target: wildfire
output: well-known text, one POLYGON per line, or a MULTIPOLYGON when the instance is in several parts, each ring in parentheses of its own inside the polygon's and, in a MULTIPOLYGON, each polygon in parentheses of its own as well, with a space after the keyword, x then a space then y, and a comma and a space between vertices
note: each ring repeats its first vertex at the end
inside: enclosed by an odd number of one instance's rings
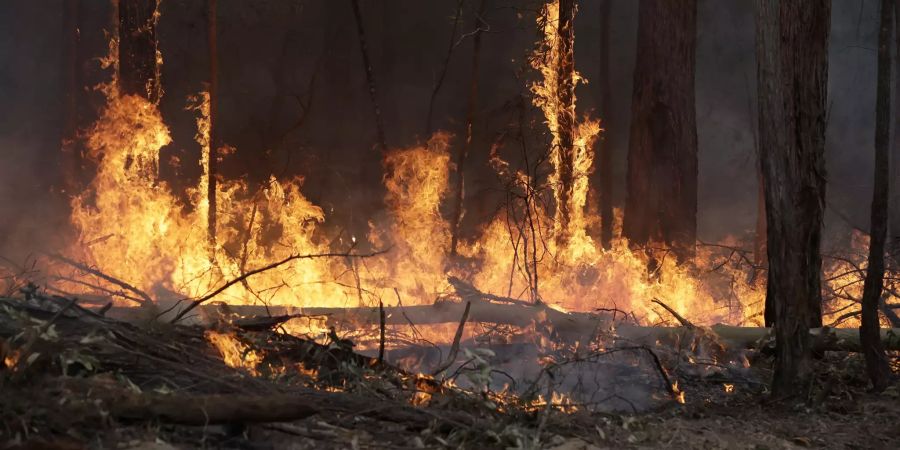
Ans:
MULTIPOLYGON (((456 266, 449 256, 450 228, 441 211, 454 167, 450 157, 452 136, 439 131, 424 144, 388 151, 384 159, 387 220, 370 223, 368 242, 391 251, 381 257, 359 262, 345 258, 300 259, 235 283, 215 298, 225 304, 266 304, 299 307, 391 306, 399 296, 406 305, 427 304, 449 289, 447 274, 463 278, 483 291, 508 297, 539 300, 567 311, 590 312, 606 307, 634 313, 639 322, 654 324, 672 320, 671 314, 650 302, 656 297, 695 324, 761 324, 765 275, 756 268, 723 263, 720 253, 706 247, 699 248, 694 266, 680 265, 661 249, 655 258, 655 269, 648 275, 649 257, 642 251, 635 251, 620 237, 605 251, 589 236, 589 225, 600 220, 585 211, 593 165, 593 144, 601 130, 598 120, 577 120, 572 131, 574 179, 569 204, 571 215, 563 231, 558 215, 541 197, 547 192, 560 204, 561 139, 558 66, 563 50, 558 34, 559 2, 548 2, 539 21, 543 37, 532 63, 542 78, 530 86, 552 136, 549 179, 544 187, 528 173, 515 170, 492 149, 491 164, 520 197, 486 223, 475 238, 460 241, 459 252, 468 263, 456 266), (568 235, 563 246, 546 236, 568 235), (699 276, 703 268, 715 268, 714 276, 699 276)), ((71 220, 78 237, 65 254, 101 272, 131 284, 158 302, 200 297, 256 268, 292 255, 327 253, 334 250, 326 225, 326 212, 302 195, 302 178, 284 180, 272 177, 258 189, 241 180, 220 180, 216 183, 218 220, 214 249, 207 246, 208 175, 205 171, 210 157, 223 158, 209 146, 209 95, 203 92, 189 99, 188 108, 197 113, 197 141, 201 147, 202 175, 188 191, 186 202, 159 178, 160 149, 172 141, 157 105, 139 96, 121 95, 115 80, 101 88, 108 100, 97 121, 87 132, 88 155, 96 162, 96 175, 87 190, 73 198, 71 220)), ((99 278, 79 273, 81 283, 61 282, 60 286, 73 293, 112 292, 118 303, 129 304, 144 300, 99 278)), ((836 290, 862 289, 846 265, 834 264, 826 282, 836 290)), ((455 325, 429 327, 429 340, 446 343, 453 339, 455 325)), ((325 329, 322 323, 290 327, 293 332, 316 334, 325 329)), ((116 41, 112 39, 105 67, 115 67, 116 41)), ((622 213, 618 211, 613 229, 620 230, 622 213)), ((572 71, 571 85, 585 81, 572 71)), ((217 345, 229 341, 219 335, 217 345)))

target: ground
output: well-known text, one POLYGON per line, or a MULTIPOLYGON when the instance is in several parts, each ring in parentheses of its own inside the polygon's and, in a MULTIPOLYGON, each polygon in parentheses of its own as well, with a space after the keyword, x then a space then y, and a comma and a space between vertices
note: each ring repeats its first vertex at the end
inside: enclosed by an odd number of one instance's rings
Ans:
POLYGON ((337 345, 323 345, 267 331, 228 331, 266 353, 254 370, 227 366, 208 340, 209 330, 183 326, 140 327, 114 321, 75 307, 50 306, 17 299, 1 299, 0 304, 0 338, 4 363, 0 368, 0 444, 5 448, 120 448, 143 449, 198 448, 268 449, 299 448, 551 448, 568 450, 602 448, 900 448, 900 384, 896 382, 884 393, 868 393, 862 362, 857 354, 829 351, 817 362, 817 379, 809 392, 787 401, 772 402, 764 383, 772 358, 756 354, 749 375, 731 380, 716 372, 715 376, 694 376, 688 371, 671 373, 687 396, 683 405, 667 397, 664 389, 652 409, 635 412, 560 411, 512 397, 478 394, 391 367, 337 345))

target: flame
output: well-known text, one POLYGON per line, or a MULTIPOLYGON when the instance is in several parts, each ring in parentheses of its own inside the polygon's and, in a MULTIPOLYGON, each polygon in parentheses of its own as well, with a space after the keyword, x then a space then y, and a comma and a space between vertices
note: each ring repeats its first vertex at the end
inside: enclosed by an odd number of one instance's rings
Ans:
MULTIPOLYGON (((498 148, 491 148, 490 164, 517 195, 470 239, 460 241, 459 254, 469 262, 463 267, 449 258, 450 228, 440 211, 450 190, 452 136, 440 131, 423 144, 389 151, 384 158, 387 219, 371 222, 367 241, 390 251, 387 255, 367 260, 329 259, 301 259, 234 284, 215 298, 225 304, 267 304, 299 307, 320 306, 343 307, 391 305, 395 300, 394 288, 406 305, 427 304, 448 291, 447 275, 455 275, 492 294, 541 301, 565 311, 593 311, 612 308, 631 313, 644 324, 673 323, 671 314, 650 301, 657 298, 697 325, 726 323, 762 325, 765 274, 719 248, 700 246, 693 265, 680 265, 662 249, 654 251, 655 267, 649 275, 650 255, 632 250, 621 236, 622 210, 615 210, 615 241, 609 250, 602 249, 589 235, 589 225, 600 220, 585 210, 593 161, 593 144, 601 131, 599 120, 574 120, 575 97, 569 105, 560 105, 559 63, 563 49, 558 37, 559 1, 548 1, 538 22, 543 35, 532 62, 541 79, 530 85, 535 104, 543 113, 551 136, 550 171, 546 186, 533 174, 516 168, 500 157, 498 148), (573 117, 573 181, 568 207, 571 213, 563 231, 558 208, 552 212, 542 197, 547 186, 558 205, 562 160, 560 116, 573 117), (563 244, 547 237, 567 235, 563 244)), ((259 189, 242 180, 217 180, 216 248, 207 248, 208 158, 228 156, 211 151, 209 139, 209 94, 203 92, 189 98, 186 107, 197 114, 197 140, 201 148, 201 176, 183 197, 159 177, 160 149, 172 141, 157 105, 138 96, 121 95, 116 79, 100 87, 107 100, 98 120, 87 131, 88 156, 96 163, 96 176, 86 190, 72 199, 71 221, 78 237, 65 253, 105 274, 126 281, 158 301, 200 297, 251 270, 292 255, 328 253, 335 248, 325 226, 326 212, 302 195, 303 180, 270 178, 259 189)), ((852 268, 865 260, 853 259, 848 262, 832 261, 826 267, 826 283, 831 289, 854 297, 861 293, 860 273, 852 268)), ((130 304, 140 299, 97 277, 78 272, 77 278, 115 296, 118 303, 130 304)), ((456 324, 418 327, 427 340, 450 343, 456 324)), ((320 334, 328 329, 323 321, 309 321, 287 327, 294 333, 320 334)), ((854 300, 837 299, 830 307, 832 319, 855 307, 854 300)), ((114 69, 117 43, 113 38, 102 66, 114 69)), ((92 291, 83 284, 62 282, 68 292, 92 291)), ((722 247, 741 247, 737 238, 721 241, 722 247)), ((585 81, 573 70, 571 85, 585 81)))
POLYGON ((242 342, 232 333, 221 333, 211 330, 207 330, 204 334, 205 338, 218 350, 224 361, 229 367, 244 369, 252 375, 258 375, 257 366, 262 360, 262 356, 242 342))

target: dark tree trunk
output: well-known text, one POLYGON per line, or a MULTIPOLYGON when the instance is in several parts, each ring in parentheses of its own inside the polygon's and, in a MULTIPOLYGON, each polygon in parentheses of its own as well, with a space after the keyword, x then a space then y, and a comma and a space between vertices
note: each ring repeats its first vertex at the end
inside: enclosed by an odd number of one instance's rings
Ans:
POLYGON ((573 204, 575 176, 575 103, 574 33, 573 21, 576 10, 576 0, 559 0, 559 18, 557 28, 557 38, 559 42, 558 60, 554 62, 556 69, 557 86, 556 99, 558 107, 557 122, 559 139, 557 151, 558 164, 557 209, 556 218, 560 232, 556 240, 561 247, 567 245, 570 239, 570 227, 573 204))
POLYGON ((696 28, 696 0, 642 0, 639 7, 637 56, 634 79, 627 179, 627 195, 623 233, 633 244, 640 245, 655 242, 671 246, 681 260, 692 257, 696 241, 697 183, 698 172, 696 119, 694 87, 696 28))
POLYGON ((888 386, 890 372, 880 335, 879 312, 879 302, 882 294, 885 265, 884 255, 887 227, 889 156, 891 108, 891 57, 890 53, 893 22, 893 0, 882 0, 877 67, 877 84, 876 105, 874 185, 871 211, 869 256, 861 308, 861 318, 860 337, 868 373, 875 390, 880 392, 888 386))
POLYGON ((373 107, 377 137, 377 143, 379 150, 384 154, 387 150, 385 133, 381 110, 377 99, 375 77, 369 54, 368 46, 359 3, 359 0, 351 0, 357 31, 369 93, 373 107))
POLYGON ((155 103, 159 100, 159 70, 157 62, 156 13, 158 4, 156 0, 120 0, 118 5, 119 19, 119 80, 120 92, 125 95, 139 95, 155 103))
POLYGON ((481 34, 483 27, 482 17, 485 11, 487 0, 481 0, 475 23, 471 73, 470 78, 470 86, 466 117, 466 136, 464 145, 461 147, 456 159, 457 173, 453 210, 451 222, 451 255, 456 256, 459 237, 459 229, 463 214, 463 206, 465 198, 465 166, 468 155, 471 150, 473 139, 473 125, 477 109, 479 60, 481 44, 481 34))
POLYGON ((63 37, 65 42, 62 57, 63 69, 62 73, 64 89, 64 98, 61 140, 62 155, 61 173, 63 182, 62 189, 65 194, 73 194, 80 191, 80 184, 81 150, 78 140, 78 101, 82 83, 81 61, 79 49, 80 40, 78 27, 79 13, 79 0, 66 0, 64 4, 63 21, 63 37))
MULTIPOLYGON (((598 144, 599 160, 600 209, 601 221, 601 244, 604 249, 610 249, 612 240, 614 224, 613 210, 612 151, 611 133, 605 132, 601 136, 598 144)), ((612 97, 610 66, 610 20, 612 0, 602 0, 600 14, 600 53, 599 62, 600 92, 601 96, 599 110, 603 128, 607 130, 611 129, 611 117, 613 109, 611 105, 612 97)))
POLYGON ((830 0, 808 0, 785 2, 774 0, 759 0, 757 22, 758 90, 760 153, 766 201, 768 272, 767 303, 775 307, 776 360, 772 386, 774 396, 783 397, 805 393, 811 378, 812 343, 808 330, 821 326, 820 246, 825 194, 824 139, 825 133, 827 78, 827 55, 830 20, 830 0))
POLYGON ((217 218, 217 201, 218 151, 219 145, 217 127, 218 71, 217 40, 217 11, 216 0, 207 0, 208 40, 209 64, 209 151, 207 172, 208 176, 207 193, 208 202, 207 233, 210 257, 210 261, 215 261, 217 218))
MULTIPOLYGON (((900 130, 894 129, 891 154, 890 205, 889 253, 891 257, 889 262, 896 266, 900 260, 900 130)), ((896 73, 900 74, 900 0, 895 0, 894 9, 895 30, 895 46, 894 61, 896 73)), ((894 82, 893 101, 896 108, 900 108, 900 75, 897 75, 894 82)))

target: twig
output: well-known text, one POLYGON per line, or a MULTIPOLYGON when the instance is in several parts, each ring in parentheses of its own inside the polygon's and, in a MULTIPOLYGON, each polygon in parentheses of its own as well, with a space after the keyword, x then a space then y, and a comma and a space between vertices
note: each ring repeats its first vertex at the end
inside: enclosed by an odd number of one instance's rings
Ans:
POLYGON ((291 255, 281 260, 259 268, 252 270, 246 272, 240 276, 224 284, 210 293, 194 301, 185 308, 179 312, 170 323, 175 323, 196 307, 213 298, 230 287, 245 280, 251 276, 276 268, 295 260, 335 257, 344 257, 365 258, 372 257, 386 253, 389 250, 381 250, 372 253, 364 254, 334 253, 291 255))
POLYGON ((134 293, 140 297, 145 302, 149 304, 153 302, 152 298, 141 290, 128 283, 101 272, 86 265, 68 258, 60 254, 49 254, 48 252, 47 256, 62 262, 87 273, 91 274, 134 293))
POLYGON ((385 343, 385 313, 383 305, 383 302, 379 300, 379 309, 380 331, 379 345, 378 362, 380 364, 384 363, 385 343))
POLYGON ((29 357, 31 349, 40 337, 49 330, 52 325, 67 311, 76 305, 78 299, 73 297, 48 320, 39 328, 35 334, 30 337, 20 350, 21 357, 17 360, 15 365, 13 366, 14 378, 16 380, 20 379, 25 370, 19 370, 23 364, 29 364, 33 363, 33 359, 29 357))
POLYGON ((471 306, 471 302, 465 302, 467 303, 455 334, 448 359, 445 363, 433 372, 432 375, 436 375, 448 369, 454 362, 458 354, 461 339, 463 334, 465 323, 467 322, 471 306))
POLYGON ((688 328, 696 328, 694 324, 689 321, 679 314, 673 309, 658 299, 653 297, 652 302, 657 304, 661 306, 665 309, 671 314, 684 326, 688 328))

